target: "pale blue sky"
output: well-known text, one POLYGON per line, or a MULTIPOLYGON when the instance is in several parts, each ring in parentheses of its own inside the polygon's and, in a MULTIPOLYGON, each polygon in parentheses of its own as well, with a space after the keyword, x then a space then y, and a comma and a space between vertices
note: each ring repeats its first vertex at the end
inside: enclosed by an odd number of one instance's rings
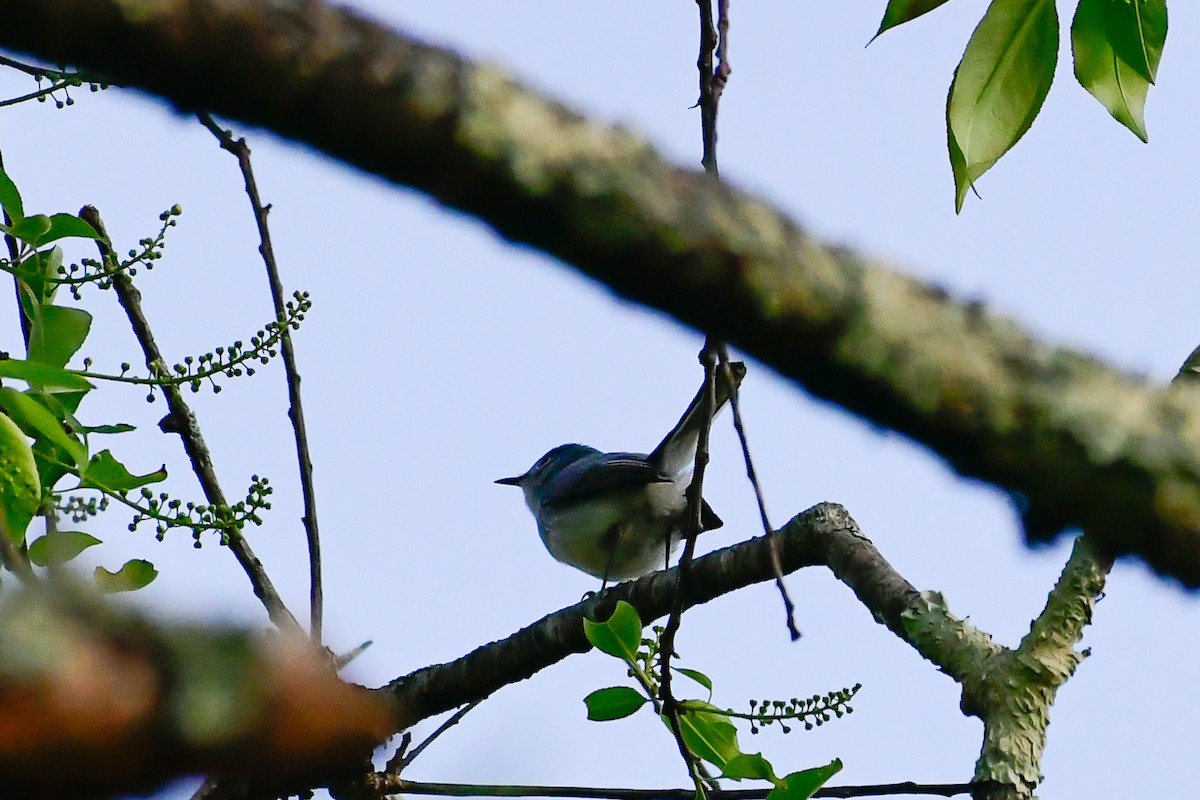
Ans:
MULTIPOLYGON (((286 283, 313 292, 314 308, 297 339, 314 446, 326 558, 329 643, 340 651, 374 640, 351 674, 371 686, 503 636, 594 589, 592 579, 555 563, 543 550, 518 493, 491 481, 524 469, 550 445, 575 440, 612 450, 652 448, 697 389, 699 335, 655 313, 630 306, 540 254, 506 245, 481 224, 260 132, 249 135, 286 283)), ((885 3, 762 2, 733 4, 732 79, 722 105, 720 157, 724 178, 769 198, 826 239, 860 248, 965 297, 980 299, 1054 341, 1079 347, 1163 383, 1200 339, 1196 229, 1197 8, 1175 3, 1165 57, 1148 105, 1149 146, 1119 126, 1073 81, 1067 53, 1040 119, 955 217, 944 130, 944 98, 954 66, 985 3, 959 0, 865 48, 885 3)), ((157 103, 112 89, 58 113, 47 105, 0 110, 0 148, 30 210, 59 211, 95 203, 122 248, 156 229, 156 213, 178 201, 186 211, 159 267, 138 277, 163 348, 178 357, 247 337, 272 316, 236 164, 200 126, 157 103)), ((775 523, 825 499, 845 504, 886 556, 917 588, 942 590, 954 610, 1011 645, 1024 632, 1065 560, 1066 542, 1032 554, 1023 548, 1012 511, 1000 493, 955 477, 928 451, 825 406, 753 363, 744 387, 747 424, 775 523)), ((773 589, 758 587, 689 613, 679 645, 687 662, 715 678, 717 704, 742 705, 749 696, 801 696, 863 682, 855 716, 818 733, 744 737, 787 771, 842 757, 847 767, 836 783, 968 780, 982 727, 959 714, 957 688, 884 629, 827 573, 811 569, 789 579, 805 639, 789 643, 773 589)), ((635 127, 678 164, 698 163, 694 4, 688 0, 593 3, 396 2, 358 3, 401 28, 494 63, 590 115, 635 127)), ((1190 720, 1200 712, 1194 679, 1196 602, 1132 564, 1117 567, 1085 642, 1094 653, 1064 690, 1053 712, 1042 797, 1180 796, 1192 749, 1190 720)), ((687 785, 671 740, 650 716, 601 725, 584 721, 583 695, 624 678, 616 662, 591 653, 498 693, 414 765, 412 779, 629 786, 687 785)), ((228 494, 238 496, 253 472, 272 478, 276 507, 251 540, 295 611, 304 611, 306 576, 282 379, 275 368, 194 401, 228 494)), ((160 546, 115 511, 95 529, 107 539, 91 561, 114 566, 134 554, 152 557, 164 574, 140 599, 166 611, 263 623, 263 615, 229 554, 212 544, 197 552, 179 531, 160 546)), ((163 407, 116 388, 85 405, 90 422, 135 421, 140 432, 113 441, 134 470, 168 464, 173 492, 197 497, 176 442, 156 434, 163 407)), ((701 544, 719 547, 757 533, 756 512, 726 425, 718 431, 706 495, 727 524, 701 544)), ((97 328, 85 350, 102 368, 137 359, 110 297, 89 293, 97 328)), ((0 73, 0 96, 28 91, 32 83, 0 73)), ((17 337, 12 306, 1 306, 2 340, 17 337)))

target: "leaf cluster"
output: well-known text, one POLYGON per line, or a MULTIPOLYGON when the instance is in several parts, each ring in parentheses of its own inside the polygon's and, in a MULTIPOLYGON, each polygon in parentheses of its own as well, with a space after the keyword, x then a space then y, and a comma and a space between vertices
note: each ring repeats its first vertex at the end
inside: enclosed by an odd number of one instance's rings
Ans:
MULTIPOLYGON (((775 787, 768 796, 769 800, 806 800, 842 767, 841 760, 778 777, 771 763, 760 753, 746 753, 740 748, 734 718, 750 718, 753 732, 758 725, 790 718, 814 717, 821 720, 825 713, 834 713, 839 717, 849 712, 848 701, 859 688, 828 693, 824 708, 837 710, 820 711, 823 704, 794 701, 794 705, 780 701, 779 711, 753 713, 757 703, 751 703, 751 713, 740 713, 718 708, 711 703, 712 681, 699 671, 671 666, 672 670, 696 682, 709 692, 709 700, 679 700, 676 705, 682 740, 692 757, 711 764, 720 771, 720 777, 736 780, 755 779, 770 781, 775 787)), ((617 605, 610 619, 604 622, 585 620, 585 635, 597 649, 624 662, 639 687, 617 686, 596 690, 585 698, 589 720, 609 721, 628 717, 647 704, 652 705, 669 729, 670 720, 658 701, 661 663, 659 645, 662 628, 655 628, 655 637, 643 638, 643 626, 635 608, 622 600, 617 605)))
MULTIPOLYGON (((34 566, 55 568, 101 542, 93 534, 47 526, 47 532, 35 538, 31 523, 39 515, 54 519, 61 510, 77 524, 106 509, 113 500, 134 510, 130 530, 153 520, 159 540, 173 527, 189 527, 199 548, 203 531, 218 530, 224 542, 248 523, 261 524, 261 512, 270 509, 268 480, 254 475, 244 500, 230 507, 182 501, 148 488, 168 477, 165 466, 141 474, 130 469, 109 448, 94 448, 94 437, 129 433, 135 427, 124 423, 86 424, 78 415, 82 401, 96 388, 95 379, 151 385, 151 390, 188 383, 194 391, 218 375, 234 377, 255 372, 249 362, 267 363, 285 331, 297 327, 311 305, 307 294, 298 292, 283 314, 252 337, 248 348, 239 341, 194 359, 190 356, 172 369, 152 363, 149 377, 130 376, 128 363, 117 376, 90 372, 91 359, 83 359, 84 370, 68 368, 91 332, 92 316, 87 310, 54 302, 59 287, 66 285, 77 300, 81 284, 94 283, 105 289, 134 275, 139 264, 149 267, 162 256, 166 231, 175 225, 181 210, 177 205, 161 214, 159 234, 143 239, 124 261, 118 261, 106 236, 73 214, 27 214, 19 191, 7 174, 0 170, 0 205, 7 214, 0 232, 10 237, 12 258, 0 262, 16 283, 26 342, 24 359, 0 352, 0 377, 22 381, 29 386, 24 390, 0 386, 0 521, 3 531, 34 566), (98 243, 104 259, 64 269, 60 240, 87 239, 98 243), (70 477, 75 484, 60 487, 70 477)), ((157 574, 151 562, 135 558, 113 572, 98 567, 93 576, 99 588, 110 591, 138 589, 150 582, 157 574)))
MULTIPOLYGON (((950 87, 946 111, 949 154, 956 188, 956 210, 960 212, 968 191, 1025 134, 1040 111, 1054 78, 1058 55, 1059 21, 1055 0, 993 0, 969 40, 950 87)), ((1078 0, 1070 31, 1075 78, 1113 117, 1143 141, 1148 141, 1143 110, 1150 86, 1155 83, 1168 28, 1167 0, 1078 0)), ((948 0, 889 0, 876 36, 934 10, 948 0)))

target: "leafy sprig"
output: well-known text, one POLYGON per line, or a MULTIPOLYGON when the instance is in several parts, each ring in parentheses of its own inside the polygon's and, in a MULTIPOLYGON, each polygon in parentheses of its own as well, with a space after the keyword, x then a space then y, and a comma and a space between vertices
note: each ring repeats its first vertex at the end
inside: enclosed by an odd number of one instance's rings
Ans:
MULTIPOLYGON (((766 713, 760 711, 758 701, 751 704, 752 711, 744 714, 720 709, 707 700, 677 700, 679 735, 692 758, 705 761, 720 770, 722 777, 734 780, 757 779, 769 781, 775 786, 767 800, 805 800, 842 768, 840 761, 778 777, 771 763, 759 753, 744 753, 739 746, 733 718, 750 719, 752 730, 785 719, 804 719, 807 727, 824 723, 826 714, 841 716, 848 711, 848 701, 858 689, 830 693, 811 705, 806 702, 768 701, 766 713)), ((636 609, 621 600, 608 622, 585 621, 585 635, 597 649, 624 662, 629 676, 635 679, 639 687, 617 686, 596 690, 585 698, 589 720, 610 721, 630 716, 648 703, 671 728, 658 697, 661 676, 661 628, 654 628, 654 637, 643 637, 643 627, 636 609)), ((673 670, 704 687, 711 697, 713 683, 707 676, 695 670, 671 666, 673 670)), ((697 793, 704 794, 704 786, 697 779, 697 793)))
POLYGON ((55 69, 26 64, 0 55, 0 65, 13 68, 32 76, 36 82, 39 89, 18 97, 0 100, 0 107, 9 106, 32 100, 43 103, 52 98, 57 109, 62 109, 75 104, 70 94, 71 89, 87 85, 90 92, 94 93, 108 88, 108 84, 96 77, 73 69, 55 69), (43 81, 48 81, 50 86, 43 86, 43 81), (55 96, 61 93, 62 97, 55 96))
POLYGON ((143 522, 154 521, 156 538, 161 542, 169 530, 176 528, 191 529, 196 549, 202 546, 202 534, 207 531, 220 532, 222 544, 226 543, 230 535, 240 532, 249 523, 261 526, 262 520, 259 512, 271 509, 269 497, 273 492, 268 479, 253 475, 244 500, 230 506, 220 506, 179 500, 164 492, 155 493, 146 486, 140 489, 140 501, 119 497, 120 501, 135 510, 135 515, 128 528, 131 532, 137 530, 143 522))
MULTIPOLYGON (((286 304, 283 318, 269 322, 249 338, 249 346, 239 339, 226 346, 220 346, 198 356, 187 356, 181 361, 168 368, 151 367, 149 375, 130 375, 130 363, 122 363, 117 375, 90 371, 91 359, 84 359, 85 369, 77 372, 83 378, 157 387, 187 385, 192 392, 198 392, 206 381, 212 385, 215 394, 223 390, 215 378, 222 376, 229 378, 255 375, 254 363, 265 365, 278 354, 278 347, 285 331, 298 329, 312 305, 309 293, 297 290, 286 304)), ((155 395, 152 390, 145 399, 153 403, 155 395)))

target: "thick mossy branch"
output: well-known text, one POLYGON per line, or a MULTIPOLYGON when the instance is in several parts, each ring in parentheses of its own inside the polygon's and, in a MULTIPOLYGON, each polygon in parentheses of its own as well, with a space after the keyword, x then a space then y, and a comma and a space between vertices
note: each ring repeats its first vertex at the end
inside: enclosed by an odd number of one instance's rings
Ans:
POLYGON ((1085 537, 1077 539, 1070 557, 1043 610, 1016 651, 1006 651, 996 659, 996 664, 964 689, 963 709, 985 720, 985 740, 975 772, 975 782, 992 787, 987 797, 1030 797, 1041 778, 1040 766, 1044 750, 1050 709, 1058 691, 1088 654, 1075 649, 1091 619, 1095 602, 1101 594, 1111 562, 1097 554, 1085 537), (1014 794, 1007 793, 1013 788, 1019 790, 1014 794))
POLYGON ((621 294, 726 339, 818 395, 927 445, 960 472, 1005 488, 1020 500, 1030 535, 1044 538, 1072 525, 1083 527, 1110 553, 1139 552, 1158 570, 1200 587, 1200 389, 1158 390, 1079 353, 1044 345, 1012 323, 847 251, 820 243, 775 208, 694 171, 672 167, 629 131, 597 125, 508 79, 503 73, 401 35, 354 13, 315 0, 124 2, 120 0, 45 0, 6 7, 0 44, 51 61, 77 64, 190 109, 202 108, 297 139, 349 164, 421 191, 487 222, 502 235, 562 258, 621 294))
POLYGON ((116 608, 82 591, 35 582, 23 591, 7 593, 0 607, 0 780, 5 798, 94 798, 146 793, 172 778, 204 771, 264 777, 302 789, 312 784, 312 776, 372 750, 386 736, 389 711, 380 698, 337 679, 323 654, 303 640, 279 636, 268 639, 233 629, 192 625, 165 625, 116 608))

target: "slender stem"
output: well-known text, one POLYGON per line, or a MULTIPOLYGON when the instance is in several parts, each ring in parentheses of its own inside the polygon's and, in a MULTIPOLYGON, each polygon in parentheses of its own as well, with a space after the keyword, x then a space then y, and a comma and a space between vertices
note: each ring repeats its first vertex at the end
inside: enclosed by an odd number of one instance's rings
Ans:
MULTIPOLYGON (((320 543, 313 472, 300 389, 301 382, 289 329, 284 325, 279 332, 289 398, 289 417, 292 423, 299 467, 304 509, 303 522, 307 538, 310 578, 310 636, 314 642, 320 643, 322 635, 323 598, 320 543)), ((246 193, 251 204, 260 239, 259 251, 264 262, 277 319, 282 324, 286 318, 286 302, 267 222, 270 207, 262 204, 250 160, 250 150, 244 138, 234 139, 229 131, 222 129, 208 112, 201 112, 198 116, 201 123, 216 137, 222 148, 235 156, 244 180, 246 193)))
POLYGON ((387 766, 387 771, 398 776, 410 764, 431 744, 448 730, 459 722, 468 713, 481 703, 483 699, 477 699, 460 708, 444 721, 426 738, 414 748, 411 752, 407 752, 402 748, 387 766))
MULTIPOLYGON (((160 387, 170 412, 158 425, 166 433, 172 432, 179 435, 195 474, 209 503, 214 506, 229 507, 216 475, 211 456, 194 415, 177 386, 165 385, 160 387)), ((299 631, 300 627, 284 603, 241 531, 235 528, 226 528, 224 532, 230 549, 250 580, 255 594, 263 604, 273 622, 284 631, 299 631)), ((113 287, 143 351, 148 368, 157 372, 166 372, 166 364, 157 345, 141 306, 141 295, 128 276, 117 272, 113 277, 113 287)), ((103 238, 96 242, 103 260, 113 259, 113 252, 106 243, 107 237, 101 217, 95 207, 85 206, 79 216, 91 224, 103 238)))
POLYGON ((772 567, 775 573, 775 583, 784 605, 786 626, 793 641, 797 640, 802 636, 795 620, 795 606, 786 587, 781 561, 778 538, 770 522, 765 506, 764 496, 750 452, 747 437, 741 412, 737 385, 729 371, 729 355, 723 346, 720 353, 722 378, 725 382, 730 399, 734 425, 742 451, 748 479, 752 486, 765 535, 768 541, 772 567))
MULTIPOLYGON (((458 797, 545 797, 584 798, 598 800, 690 800, 694 795, 693 790, 676 788, 652 789, 610 789, 586 787, 519 785, 478 785, 408 781, 395 776, 376 775, 373 788, 389 794, 396 793, 458 797)), ((896 795, 918 795, 948 797, 970 793, 972 787, 971 783, 940 784, 921 784, 910 782, 899 783, 819 788, 813 796, 820 798, 851 798, 896 795)), ((773 790, 769 788, 734 790, 711 790, 711 800, 762 800, 773 790)))
POLYGON ((691 571, 696 539, 702 527, 702 491, 704 474, 709 460, 708 449, 712 419, 716 403, 715 377, 717 357, 711 338, 702 350, 700 357, 705 373, 704 385, 705 389, 700 415, 702 421, 698 435, 693 477, 687 491, 688 515, 684 550, 680 560, 675 593, 670 613, 659 642, 661 682, 659 688, 659 698, 680 752, 686 763, 693 778, 698 799, 706 795, 697 757, 691 752, 684 739, 679 714, 679 705, 673 695, 670 662, 674 652, 675 639, 681 623, 684 601, 691 588, 691 571))

